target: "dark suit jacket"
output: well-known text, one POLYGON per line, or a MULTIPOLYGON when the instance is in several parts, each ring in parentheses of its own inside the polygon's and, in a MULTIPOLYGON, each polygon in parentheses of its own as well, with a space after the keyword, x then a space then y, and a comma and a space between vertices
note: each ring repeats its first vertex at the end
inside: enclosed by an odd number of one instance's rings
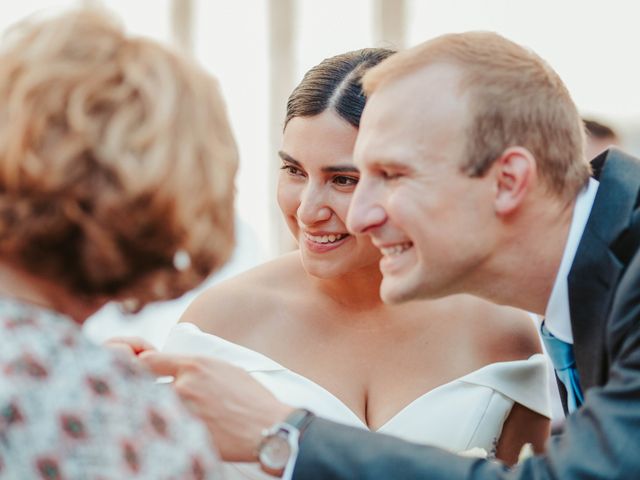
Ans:
POLYGON ((508 479, 640 479, 640 253, 640 207, 640 161, 617 150, 610 150, 593 160, 594 175, 600 183, 596 198, 568 278, 570 310, 576 361, 585 398, 584 406, 567 418, 564 434, 550 438, 546 455, 531 458, 512 470, 495 463, 477 459, 461 458, 433 447, 419 446, 386 436, 343 426, 320 419, 313 420, 302 439, 293 480, 336 479, 423 479, 438 480, 503 478, 508 479))

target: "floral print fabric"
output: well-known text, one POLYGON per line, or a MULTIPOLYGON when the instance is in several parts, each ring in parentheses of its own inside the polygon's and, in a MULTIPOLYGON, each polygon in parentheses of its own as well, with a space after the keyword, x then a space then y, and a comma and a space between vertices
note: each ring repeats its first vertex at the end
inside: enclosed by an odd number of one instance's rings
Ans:
POLYGON ((218 479, 219 463, 207 432, 202 425, 187 412, 169 386, 159 384, 130 358, 94 345, 84 337, 77 325, 67 318, 48 311, 0 298, 0 479, 88 480, 159 479, 218 479))

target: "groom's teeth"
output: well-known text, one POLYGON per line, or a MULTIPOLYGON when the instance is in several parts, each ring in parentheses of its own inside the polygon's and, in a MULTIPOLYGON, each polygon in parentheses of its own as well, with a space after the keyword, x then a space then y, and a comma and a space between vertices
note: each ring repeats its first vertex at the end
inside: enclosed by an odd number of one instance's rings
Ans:
POLYGON ((407 242, 407 243, 395 245, 390 247, 381 247, 380 249, 382 254, 386 256, 391 256, 400 254, 408 249, 412 246, 412 242, 407 242))
POLYGON ((336 235, 332 234, 328 235, 316 236, 309 234, 305 233, 305 236, 310 240, 317 243, 333 243, 342 239, 346 237, 349 234, 338 234, 336 235))

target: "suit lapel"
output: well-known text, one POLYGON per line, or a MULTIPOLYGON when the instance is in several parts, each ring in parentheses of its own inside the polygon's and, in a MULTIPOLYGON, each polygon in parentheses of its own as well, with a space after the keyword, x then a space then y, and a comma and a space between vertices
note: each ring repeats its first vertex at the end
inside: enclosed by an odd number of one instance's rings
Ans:
POLYGON ((602 384, 606 381, 607 364, 605 334, 606 321, 618 281, 626 265, 620 257, 626 257, 626 252, 620 252, 611 246, 628 228, 633 211, 636 205, 640 183, 640 162, 618 150, 611 150, 594 159, 594 172, 600 183, 593 207, 577 250, 575 259, 568 277, 569 303, 572 329, 574 340, 574 352, 583 390, 602 384))
POLYGON ((581 240, 574 263, 568 277, 569 304, 574 344, 574 354, 581 384, 583 391, 595 385, 601 385, 606 379, 605 375, 607 368, 604 334, 606 320, 617 282, 624 266, 610 254, 607 245, 590 232, 585 231, 585 237, 581 240))

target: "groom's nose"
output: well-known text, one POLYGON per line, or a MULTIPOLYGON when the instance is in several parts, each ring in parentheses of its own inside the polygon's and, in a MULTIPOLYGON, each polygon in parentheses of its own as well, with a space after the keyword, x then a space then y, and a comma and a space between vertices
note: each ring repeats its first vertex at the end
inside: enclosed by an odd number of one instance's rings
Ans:
POLYGON ((367 234, 373 229, 384 224, 387 218, 386 213, 381 203, 382 198, 379 193, 374 182, 365 177, 361 177, 351 201, 347 217, 347 227, 350 232, 354 234, 367 234))

